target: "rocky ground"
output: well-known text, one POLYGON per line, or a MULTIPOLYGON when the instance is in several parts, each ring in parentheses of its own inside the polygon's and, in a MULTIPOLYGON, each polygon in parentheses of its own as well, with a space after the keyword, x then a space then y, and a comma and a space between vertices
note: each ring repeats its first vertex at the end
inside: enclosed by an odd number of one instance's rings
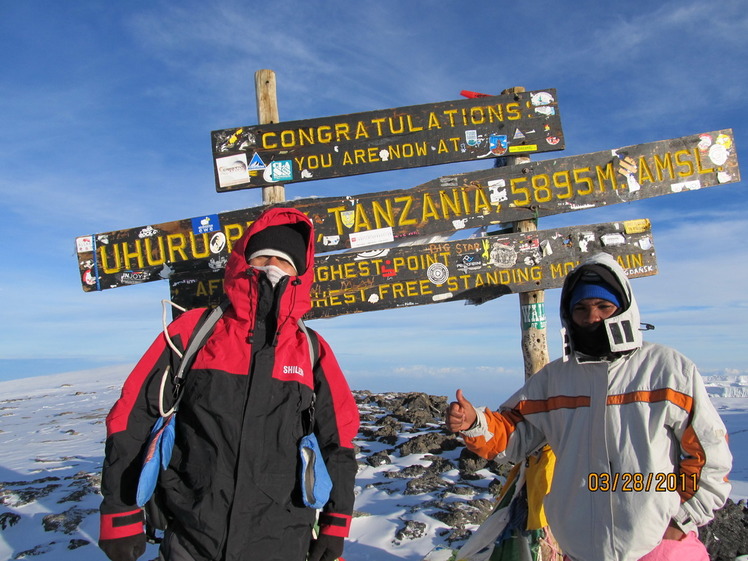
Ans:
MULTIPOLYGON (((359 466, 356 518, 379 517, 393 522, 382 527, 392 548, 436 534, 442 543, 459 546, 488 515, 501 488, 507 468, 484 460, 467 451, 458 439, 442 430, 443 414, 448 403, 445 397, 414 393, 375 394, 355 391, 361 415, 361 429, 356 441, 359 466), (395 506, 382 498, 395 497, 395 506), (398 513, 385 512, 396 508, 398 513)), ((7 546, 7 557, 0 551, 0 559, 105 559, 94 544, 97 537, 102 425, 107 409, 93 399, 89 410, 61 408, 50 413, 29 438, 39 445, 55 446, 56 455, 34 448, 26 450, 37 466, 38 477, 11 477, 12 471, 0 469, 0 536, 7 546), (95 430, 99 437, 90 441, 88 450, 66 455, 83 432, 95 430)), ((700 530, 713 561, 733 561, 737 556, 748 554, 748 505, 729 501, 711 524, 700 530)), ((21 405, 11 400, 0 401, 0 417, 12 416, 21 405)), ((9 441, 25 438, 22 434, 11 434, 0 428, 9 441)), ((149 546, 148 558, 155 558, 155 546, 149 546)), ((375 551, 366 559, 378 559, 375 551)))

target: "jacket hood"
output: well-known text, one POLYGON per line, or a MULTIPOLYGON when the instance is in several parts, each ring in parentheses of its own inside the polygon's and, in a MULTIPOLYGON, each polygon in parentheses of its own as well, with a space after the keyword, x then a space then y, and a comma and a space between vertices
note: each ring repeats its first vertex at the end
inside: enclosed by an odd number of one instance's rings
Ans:
POLYGON ((284 225, 293 225, 304 233, 306 242, 306 265, 304 273, 281 281, 286 286, 279 307, 281 315, 298 321, 311 307, 310 291, 314 275, 313 267, 314 261, 314 234, 312 222, 304 213, 293 208, 275 207, 267 210, 251 225, 239 241, 234 245, 226 267, 224 282, 224 290, 231 302, 237 316, 243 319, 249 318, 256 299, 250 297, 250 292, 256 290, 257 283, 251 278, 259 272, 247 264, 245 251, 250 239, 259 232, 271 226, 284 225))
POLYGON ((574 351, 573 340, 569 335, 572 325, 571 315, 569 309, 570 299, 575 287, 580 281, 595 277, 600 278, 616 289, 623 299, 620 306, 621 310, 618 314, 603 321, 612 352, 626 352, 642 347, 642 337, 640 329, 640 315, 630 282, 625 273, 614 257, 606 253, 599 253, 593 255, 570 272, 563 285, 560 303, 560 315, 564 345, 563 357, 565 361, 574 351))

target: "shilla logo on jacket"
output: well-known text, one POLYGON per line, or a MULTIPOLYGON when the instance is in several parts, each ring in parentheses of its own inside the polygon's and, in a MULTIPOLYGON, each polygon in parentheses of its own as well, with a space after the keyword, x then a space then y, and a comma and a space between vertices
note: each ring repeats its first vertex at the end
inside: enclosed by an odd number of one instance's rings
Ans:
POLYGON ((283 366, 283 373, 286 374, 294 374, 303 377, 304 373, 303 369, 299 366, 290 366, 286 365, 288 366, 283 366))

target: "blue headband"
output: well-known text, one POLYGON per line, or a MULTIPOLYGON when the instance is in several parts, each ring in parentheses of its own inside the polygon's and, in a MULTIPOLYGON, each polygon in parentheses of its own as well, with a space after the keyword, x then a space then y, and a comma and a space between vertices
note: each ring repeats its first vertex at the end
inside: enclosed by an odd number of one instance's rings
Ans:
POLYGON ((569 310, 573 310, 574 306, 581 300, 589 298, 597 298, 606 300, 614 304, 620 308, 621 306, 620 297, 614 289, 608 284, 602 281, 595 283, 579 282, 573 290, 569 302, 569 310))

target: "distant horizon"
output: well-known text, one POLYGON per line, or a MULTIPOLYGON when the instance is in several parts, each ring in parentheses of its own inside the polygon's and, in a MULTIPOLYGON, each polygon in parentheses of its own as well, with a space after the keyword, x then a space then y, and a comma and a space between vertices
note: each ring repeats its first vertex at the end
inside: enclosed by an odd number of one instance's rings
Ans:
MULTIPOLYGON (((59 359, 45 358, 43 359, 0 359, 0 383, 68 374, 74 374, 97 371, 104 368, 123 369, 128 373, 135 365, 138 359, 131 361, 101 361, 93 359, 85 359, 63 358, 59 359)), ((394 392, 420 392, 432 395, 446 395, 451 399, 456 389, 465 386, 464 380, 456 379, 452 381, 442 380, 437 382, 432 379, 429 383, 430 388, 410 389, 382 386, 381 384, 393 383, 393 378, 386 378, 387 381, 373 382, 369 380, 371 387, 363 387, 363 380, 348 379, 351 389, 359 391, 371 391, 375 393, 394 392), (441 387, 441 391, 435 390, 441 387)), ((748 370, 732 369, 728 368, 720 370, 700 371, 701 377, 736 378, 748 376, 748 370)), ((414 374, 410 379, 400 382, 416 384, 421 378, 414 374)), ((511 394, 511 387, 506 391, 511 394)))

